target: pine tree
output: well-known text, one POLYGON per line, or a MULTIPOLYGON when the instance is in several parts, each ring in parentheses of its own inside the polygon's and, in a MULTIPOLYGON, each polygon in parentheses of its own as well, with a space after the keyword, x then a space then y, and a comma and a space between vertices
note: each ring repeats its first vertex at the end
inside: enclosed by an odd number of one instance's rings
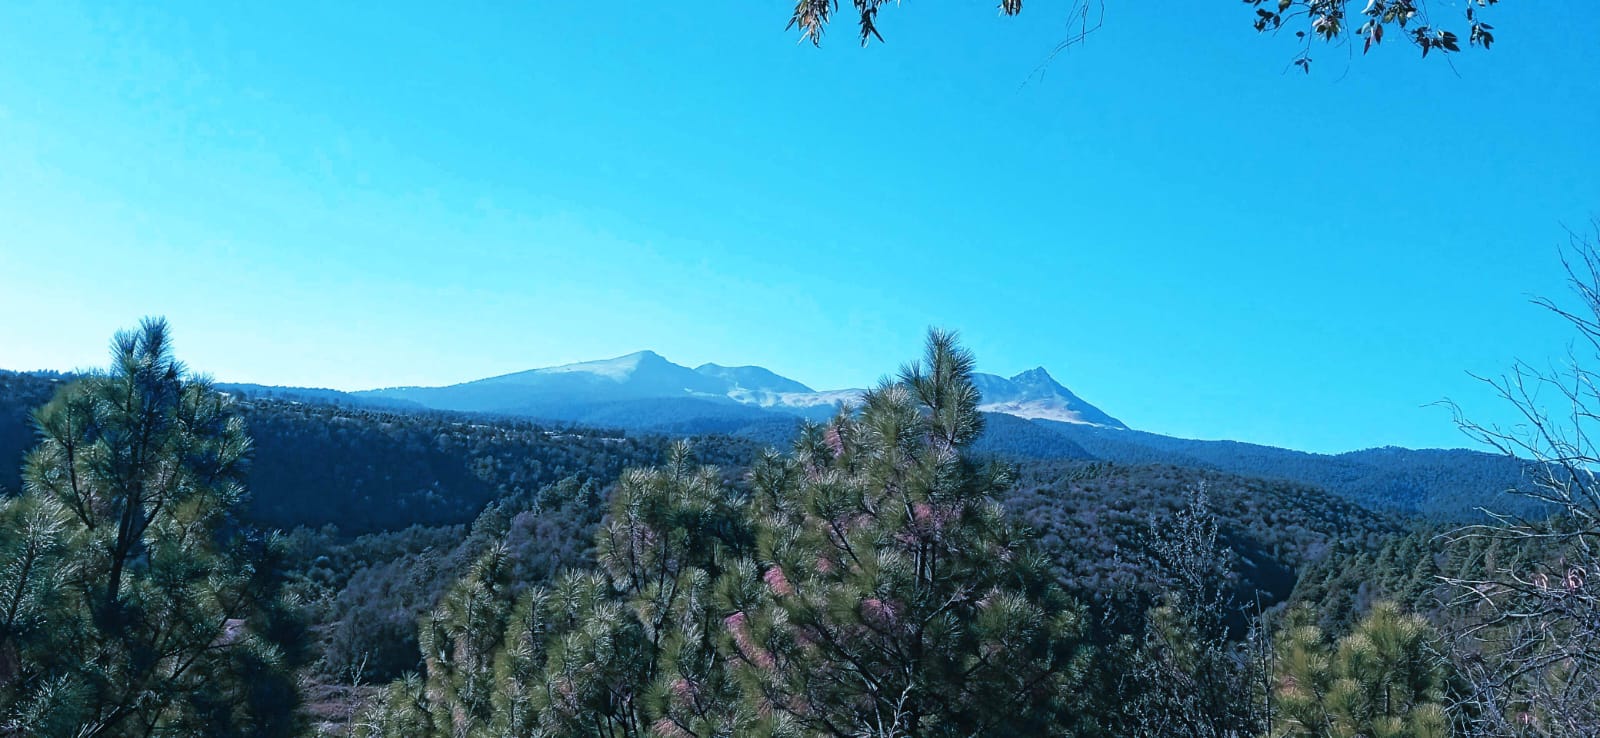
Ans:
POLYGON ((1044 561, 994 502, 1007 477, 1001 467, 977 465, 963 452, 982 429, 968 355, 946 334, 931 336, 928 361, 868 395, 863 409, 804 432, 793 455, 770 454, 752 470, 748 486, 727 484, 715 468, 695 466, 686 444, 675 447, 662 467, 624 473, 596 541, 596 566, 518 593, 501 547, 491 548, 421 625, 427 677, 395 684, 357 722, 362 736, 574 738, 760 736, 897 736, 1070 735, 1086 654, 1079 611, 1053 584, 1044 561))
POLYGON ((359 721, 364 735, 473 737, 480 736, 538 736, 542 738, 663 735, 739 735, 749 716, 741 709, 716 645, 722 617, 715 611, 711 585, 750 545, 745 504, 723 484, 716 468, 695 466, 687 444, 676 444, 663 467, 626 472, 613 496, 607 523, 597 534, 597 568, 564 573, 548 588, 536 587, 517 593, 506 548, 495 545, 478 560, 420 626, 426 676, 422 692, 398 682, 359 721))
POLYGON ((729 680, 717 645, 723 617, 711 587, 724 575, 749 577, 749 572, 737 566, 752 546, 751 522, 747 501, 723 483, 716 468, 693 466, 688 445, 674 446, 664 467, 625 475, 613 499, 611 519, 599 534, 598 557, 602 569, 610 576, 639 625, 646 641, 641 712, 651 729, 663 736, 731 735, 742 732, 749 716, 739 709, 734 686, 729 680))
POLYGON ((1378 603, 1351 633, 1331 644, 1319 627, 1309 624, 1310 618, 1302 613, 1281 638, 1276 706, 1270 733, 1271 738, 1443 738, 1453 733, 1445 708, 1451 681, 1448 662, 1440 655, 1438 637, 1422 617, 1403 613, 1391 603, 1378 603))
POLYGON ((392 736, 405 736, 409 738, 427 738, 432 735, 431 711, 426 687, 421 677, 415 674, 409 674, 386 686, 366 708, 354 720, 351 732, 352 738, 386 738, 392 736))
POLYGON ((929 336, 926 360, 865 395, 859 413, 842 413, 828 425, 805 428, 792 457, 768 456, 752 474, 760 538, 760 580, 734 571, 722 589, 730 613, 724 620, 724 646, 736 660, 736 672, 771 734, 819 736, 887 736, 1058 735, 1066 729, 1086 656, 1079 612, 1053 585, 1044 562, 994 501, 1009 479, 999 465, 979 466, 963 452, 982 430, 977 391, 971 381, 972 358, 949 334, 934 332, 929 336))
POLYGON ((494 663, 511 610, 507 553, 504 546, 497 545, 481 556, 447 594, 435 610, 423 618, 419 639, 427 670, 426 687, 435 733, 442 736, 470 736, 489 735, 494 719, 494 663))
POLYGON ((114 339, 111 371, 70 384, 35 415, 42 443, 26 458, 24 495, 0 503, 0 546, 7 558, 0 594, 0 734, 103 736, 194 735, 291 735, 297 728, 297 692, 290 670, 298 630, 293 611, 276 597, 276 542, 250 533, 234 516, 249 439, 229 400, 173 359, 166 322, 148 319, 138 331, 121 333, 114 339))

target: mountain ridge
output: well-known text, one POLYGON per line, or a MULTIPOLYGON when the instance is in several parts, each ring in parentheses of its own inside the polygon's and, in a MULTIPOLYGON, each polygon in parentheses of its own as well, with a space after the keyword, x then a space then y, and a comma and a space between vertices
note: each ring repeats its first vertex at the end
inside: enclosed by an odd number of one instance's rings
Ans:
MULTIPOLYGON (((823 419, 835 413, 843 405, 857 402, 865 390, 857 388, 819 390, 760 366, 705 363, 692 369, 672 362, 653 350, 642 350, 613 358, 543 367, 437 387, 394 387, 353 392, 354 396, 415 403, 433 409, 576 419, 580 408, 604 404, 616 410, 619 403, 641 403, 640 413, 654 414, 653 406, 669 400, 684 408, 681 401, 689 399, 707 402, 706 413, 725 416, 729 411, 714 409, 716 405, 730 404, 808 419, 823 419)), ((1125 424, 1079 397, 1057 381, 1041 366, 1007 377, 985 373, 973 374, 983 398, 979 410, 1026 419, 1040 419, 1126 429, 1125 424)))
MULTIPOLYGON (((1238 441, 1187 439, 1134 430, 985 413, 986 430, 973 448, 979 454, 1017 460, 1093 461, 1120 465, 1165 464, 1309 484, 1375 509, 1399 511, 1447 520, 1472 519, 1477 506, 1508 512, 1505 489, 1526 484, 1527 461, 1466 449, 1415 449, 1381 446, 1335 454, 1314 453, 1238 441)), ((681 437, 706 437, 712 433, 774 447, 789 443, 803 416, 772 411, 731 401, 683 397, 619 401, 578 406, 524 407, 520 413, 482 411, 480 421, 459 415, 458 424, 499 423, 514 415, 514 422, 555 423, 554 427, 582 427, 681 437)), ((0 370, 0 488, 16 489, 23 453, 36 442, 28 415, 75 375, 36 375, 0 370)), ((453 413, 390 397, 353 395, 335 390, 220 383, 217 388, 236 395, 249 406, 258 399, 290 405, 333 405, 353 411, 449 418, 453 413)))

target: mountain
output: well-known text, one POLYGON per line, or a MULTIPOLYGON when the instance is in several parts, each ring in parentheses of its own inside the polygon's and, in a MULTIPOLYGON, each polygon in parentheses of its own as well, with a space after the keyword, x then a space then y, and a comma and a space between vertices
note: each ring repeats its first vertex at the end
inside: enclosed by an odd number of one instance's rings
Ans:
MULTIPOLYGON (((827 419, 842 405, 859 400, 861 389, 820 391, 759 366, 725 366, 708 362, 692 369, 672 362, 653 351, 642 351, 615 358, 536 369, 442 387, 400 387, 354 393, 354 397, 408 403, 436 410, 483 412, 614 426, 637 430, 704 432, 734 432, 740 426, 753 424, 768 429, 793 425, 787 418, 827 419)), ((1086 402, 1053 379, 1042 367, 1007 378, 989 374, 974 375, 983 397, 982 411, 1027 419, 1042 419, 1126 429, 1125 424, 1086 402)))
POLYGON ((405 400, 375 396, 363 396, 333 389, 278 386, 247 383, 218 383, 214 386, 220 391, 246 398, 274 399, 287 401, 400 410, 427 410, 423 405, 405 400))
MULTIPOLYGON (((357 392, 357 396, 411 402, 435 410, 476 412, 554 420, 597 426, 679 433, 731 432, 767 420, 772 414, 762 408, 773 400, 742 402, 733 395, 752 393, 810 395, 810 388, 759 368, 706 365, 694 370, 671 362, 654 351, 641 351, 619 357, 530 370, 442 387, 403 387, 357 392)), ((792 420, 792 415, 777 416, 792 420)))
POLYGON ((974 375, 974 381, 982 397, 979 409, 986 412, 997 413, 1033 420, 1046 420, 1127 429, 1125 424, 1083 400, 1054 380, 1042 366, 1018 374, 1008 379, 995 375, 979 373, 974 375))
POLYGON ((607 360, 584 362, 522 372, 471 382, 467 386, 481 386, 515 388, 528 392, 560 392, 582 396, 592 393, 594 398, 604 400, 705 395, 718 395, 724 392, 726 381, 671 362, 655 352, 646 350, 607 360))
POLYGON ((972 450, 978 454, 1006 457, 1012 460, 1092 460, 1097 458, 1078 444, 1062 434, 1035 422, 1013 416, 996 413, 984 413, 985 426, 983 432, 974 444, 972 450))
POLYGON ((1097 459, 1128 464, 1169 464, 1314 485, 1374 509, 1400 511, 1453 521, 1477 517, 1476 508, 1520 514, 1540 514, 1528 500, 1506 494, 1507 489, 1524 488, 1529 482, 1529 462, 1501 455, 1463 449, 1411 449, 1388 447, 1336 454, 1319 454, 1235 441, 1192 440, 1132 430, 1037 419, 1034 423, 1067 438, 1097 459))
POLYGON ((729 387, 749 392, 762 392, 779 394, 790 393, 814 393, 811 388, 794 380, 783 377, 765 368, 754 366, 727 367, 707 362, 694 370, 698 373, 725 382, 729 387))
MULTIPOLYGON (((1006 377, 982 373, 973 374, 988 425, 975 450, 1017 460, 1058 459, 1095 459, 1126 464, 1164 464, 1314 485, 1372 508, 1457 520, 1472 517, 1478 506, 1514 513, 1538 512, 1502 493, 1525 483, 1523 463, 1500 456, 1465 450, 1378 449, 1334 455, 1309 453, 1241 442, 1191 440, 1138 431, 1082 399, 1040 367, 1006 377)), ((837 412, 840 405, 859 400, 861 389, 820 391, 761 367, 705 364, 693 369, 673 363, 655 352, 643 351, 616 358, 533 370, 438 388, 402 388, 354 394, 369 401, 409 402, 435 410, 482 412, 673 435, 727 434, 779 446, 786 443, 800 419, 823 420, 837 412)))
MULTIPOLYGON (((1191 440, 1132 430, 1072 394, 1040 369, 1007 379, 988 374, 975 377, 984 396, 986 429, 973 450, 1014 460, 1096 460, 1126 464, 1164 464, 1314 485, 1369 507, 1455 520, 1472 517, 1478 505, 1502 512, 1527 513, 1529 508, 1503 491, 1526 484, 1526 463, 1508 457, 1465 450, 1380 448, 1334 455, 1309 453, 1242 442, 1191 440), (989 410, 995 406, 1009 407, 1011 414, 989 410)), ((447 387, 391 389, 357 393, 222 383, 218 388, 252 399, 344 407, 356 411, 438 415, 440 411, 476 411, 484 422, 501 422, 503 416, 679 436, 718 434, 772 446, 786 446, 802 418, 823 418, 836 412, 838 403, 856 400, 860 391, 809 392, 806 386, 757 367, 679 366, 649 351, 612 359, 516 373, 447 387)), ((0 372, 0 489, 17 490, 22 453, 37 441, 27 416, 72 376, 0 372)))
POLYGON ((708 363, 697 367, 695 371, 724 382, 726 387, 725 396, 740 404, 818 420, 824 419, 834 414, 840 405, 856 401, 861 394, 861 390, 851 389, 818 392, 797 381, 784 377, 762 367, 752 366, 729 367, 708 363))
POLYGON ((721 396, 724 382, 671 362, 652 351, 642 351, 608 360, 591 361, 519 372, 442 387, 405 387, 374 390, 355 394, 413 401, 433 409, 521 414, 531 414, 552 407, 614 403, 621 400, 698 397, 710 398, 721 396))
MULTIPOLYGON (((237 406, 253 443, 244 481, 249 494, 245 504, 255 524, 283 528, 335 525, 347 535, 401 529, 414 524, 453 525, 471 522, 488 501, 508 494, 529 493, 573 475, 602 487, 613 483, 626 468, 660 464, 678 434, 631 434, 591 427, 545 424, 526 419, 443 412, 349 400, 342 392, 301 392, 286 388, 221 385, 238 399, 237 406)), ((30 415, 75 376, 0 372, 0 496, 20 490, 24 455, 39 442, 30 415)), ((730 435, 694 436, 692 443, 701 461, 734 468, 749 464, 763 445, 730 435)))

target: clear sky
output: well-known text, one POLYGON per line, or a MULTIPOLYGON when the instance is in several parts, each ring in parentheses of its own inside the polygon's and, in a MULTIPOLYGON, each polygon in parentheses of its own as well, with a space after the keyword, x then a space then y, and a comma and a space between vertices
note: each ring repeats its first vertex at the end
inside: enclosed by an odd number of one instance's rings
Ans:
POLYGON ((1452 396, 1481 418, 1501 420, 1503 407, 1467 376, 1561 353, 1570 334, 1526 302, 1531 294, 1561 294, 1557 245, 1600 211, 1600 4, 1510 1, 1493 9, 1497 48, 1458 55, 1453 68, 1394 42, 1361 59, 1359 49, 1316 48, 1313 75, 1287 69, 1293 40, 1254 35, 1247 4, 1107 2, 1106 27, 1081 47, 1045 63, 1063 28, 1066 0, 1030 2, 1020 19, 999 19, 991 2, 913 2, 883 11, 885 44, 859 49, 846 16, 819 51, 783 29, 790 3, 762 0, 691 3, 146 3, 9 0, 0 16, 0 368, 69 368, 104 364, 109 335, 151 313, 170 317, 185 360, 223 380, 345 388, 444 383, 651 348, 679 362, 756 363, 820 388, 864 385, 915 356, 927 325, 960 329, 985 370, 1009 374, 1041 364, 1083 397, 1138 428, 1189 437, 1232 438, 1327 452, 1379 445, 1464 446, 1445 411, 1425 404, 1452 396))

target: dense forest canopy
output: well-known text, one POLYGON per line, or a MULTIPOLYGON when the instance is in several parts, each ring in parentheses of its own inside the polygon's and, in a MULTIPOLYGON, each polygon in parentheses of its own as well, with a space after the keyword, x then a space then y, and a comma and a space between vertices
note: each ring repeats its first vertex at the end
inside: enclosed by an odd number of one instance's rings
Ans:
MULTIPOLYGON (((224 384, 220 387, 239 399, 238 408, 254 440, 253 460, 245 469, 252 518, 261 525, 279 528, 336 526, 347 536, 425 525, 467 524, 488 501, 507 495, 527 493, 572 475, 606 484, 628 467, 659 463, 673 437, 690 437, 704 461, 729 468, 745 467, 762 447, 787 445, 797 421, 737 426, 735 432, 714 432, 718 423, 692 422, 671 435, 659 423, 644 431, 579 426, 549 419, 432 411, 413 405, 374 404, 351 394, 224 384)), ((1506 512, 1524 512, 1533 507, 1503 493, 1525 481, 1525 464, 1510 456, 1462 450, 1374 449, 1329 456, 1228 441, 1193 441, 1143 432, 985 414, 985 431, 974 444, 974 453, 1004 457, 1025 467, 1067 460, 1097 460, 1127 466, 1160 464, 1311 485, 1375 510, 1457 521, 1478 517, 1477 508, 1487 505, 1506 512)), ((36 440, 29 417, 70 375, 0 373, 0 487, 19 489, 21 458, 36 440)))
MULTIPOLYGON (((604 485, 618 477, 625 468, 658 464, 672 440, 667 437, 522 419, 284 399, 277 391, 235 392, 235 407, 253 439, 253 453, 243 469, 250 493, 245 499, 254 523, 273 528, 337 526, 346 536, 394 530, 416 524, 437 525, 470 523, 486 504, 498 498, 529 494, 568 477, 578 477, 604 485)), ((0 456, 10 467, 0 477, 0 488, 21 489, 20 461, 38 439, 30 414, 73 376, 0 371, 0 456)), ((748 440, 726 436, 694 436, 697 452, 710 462, 735 467, 749 463, 759 446, 748 440)))

